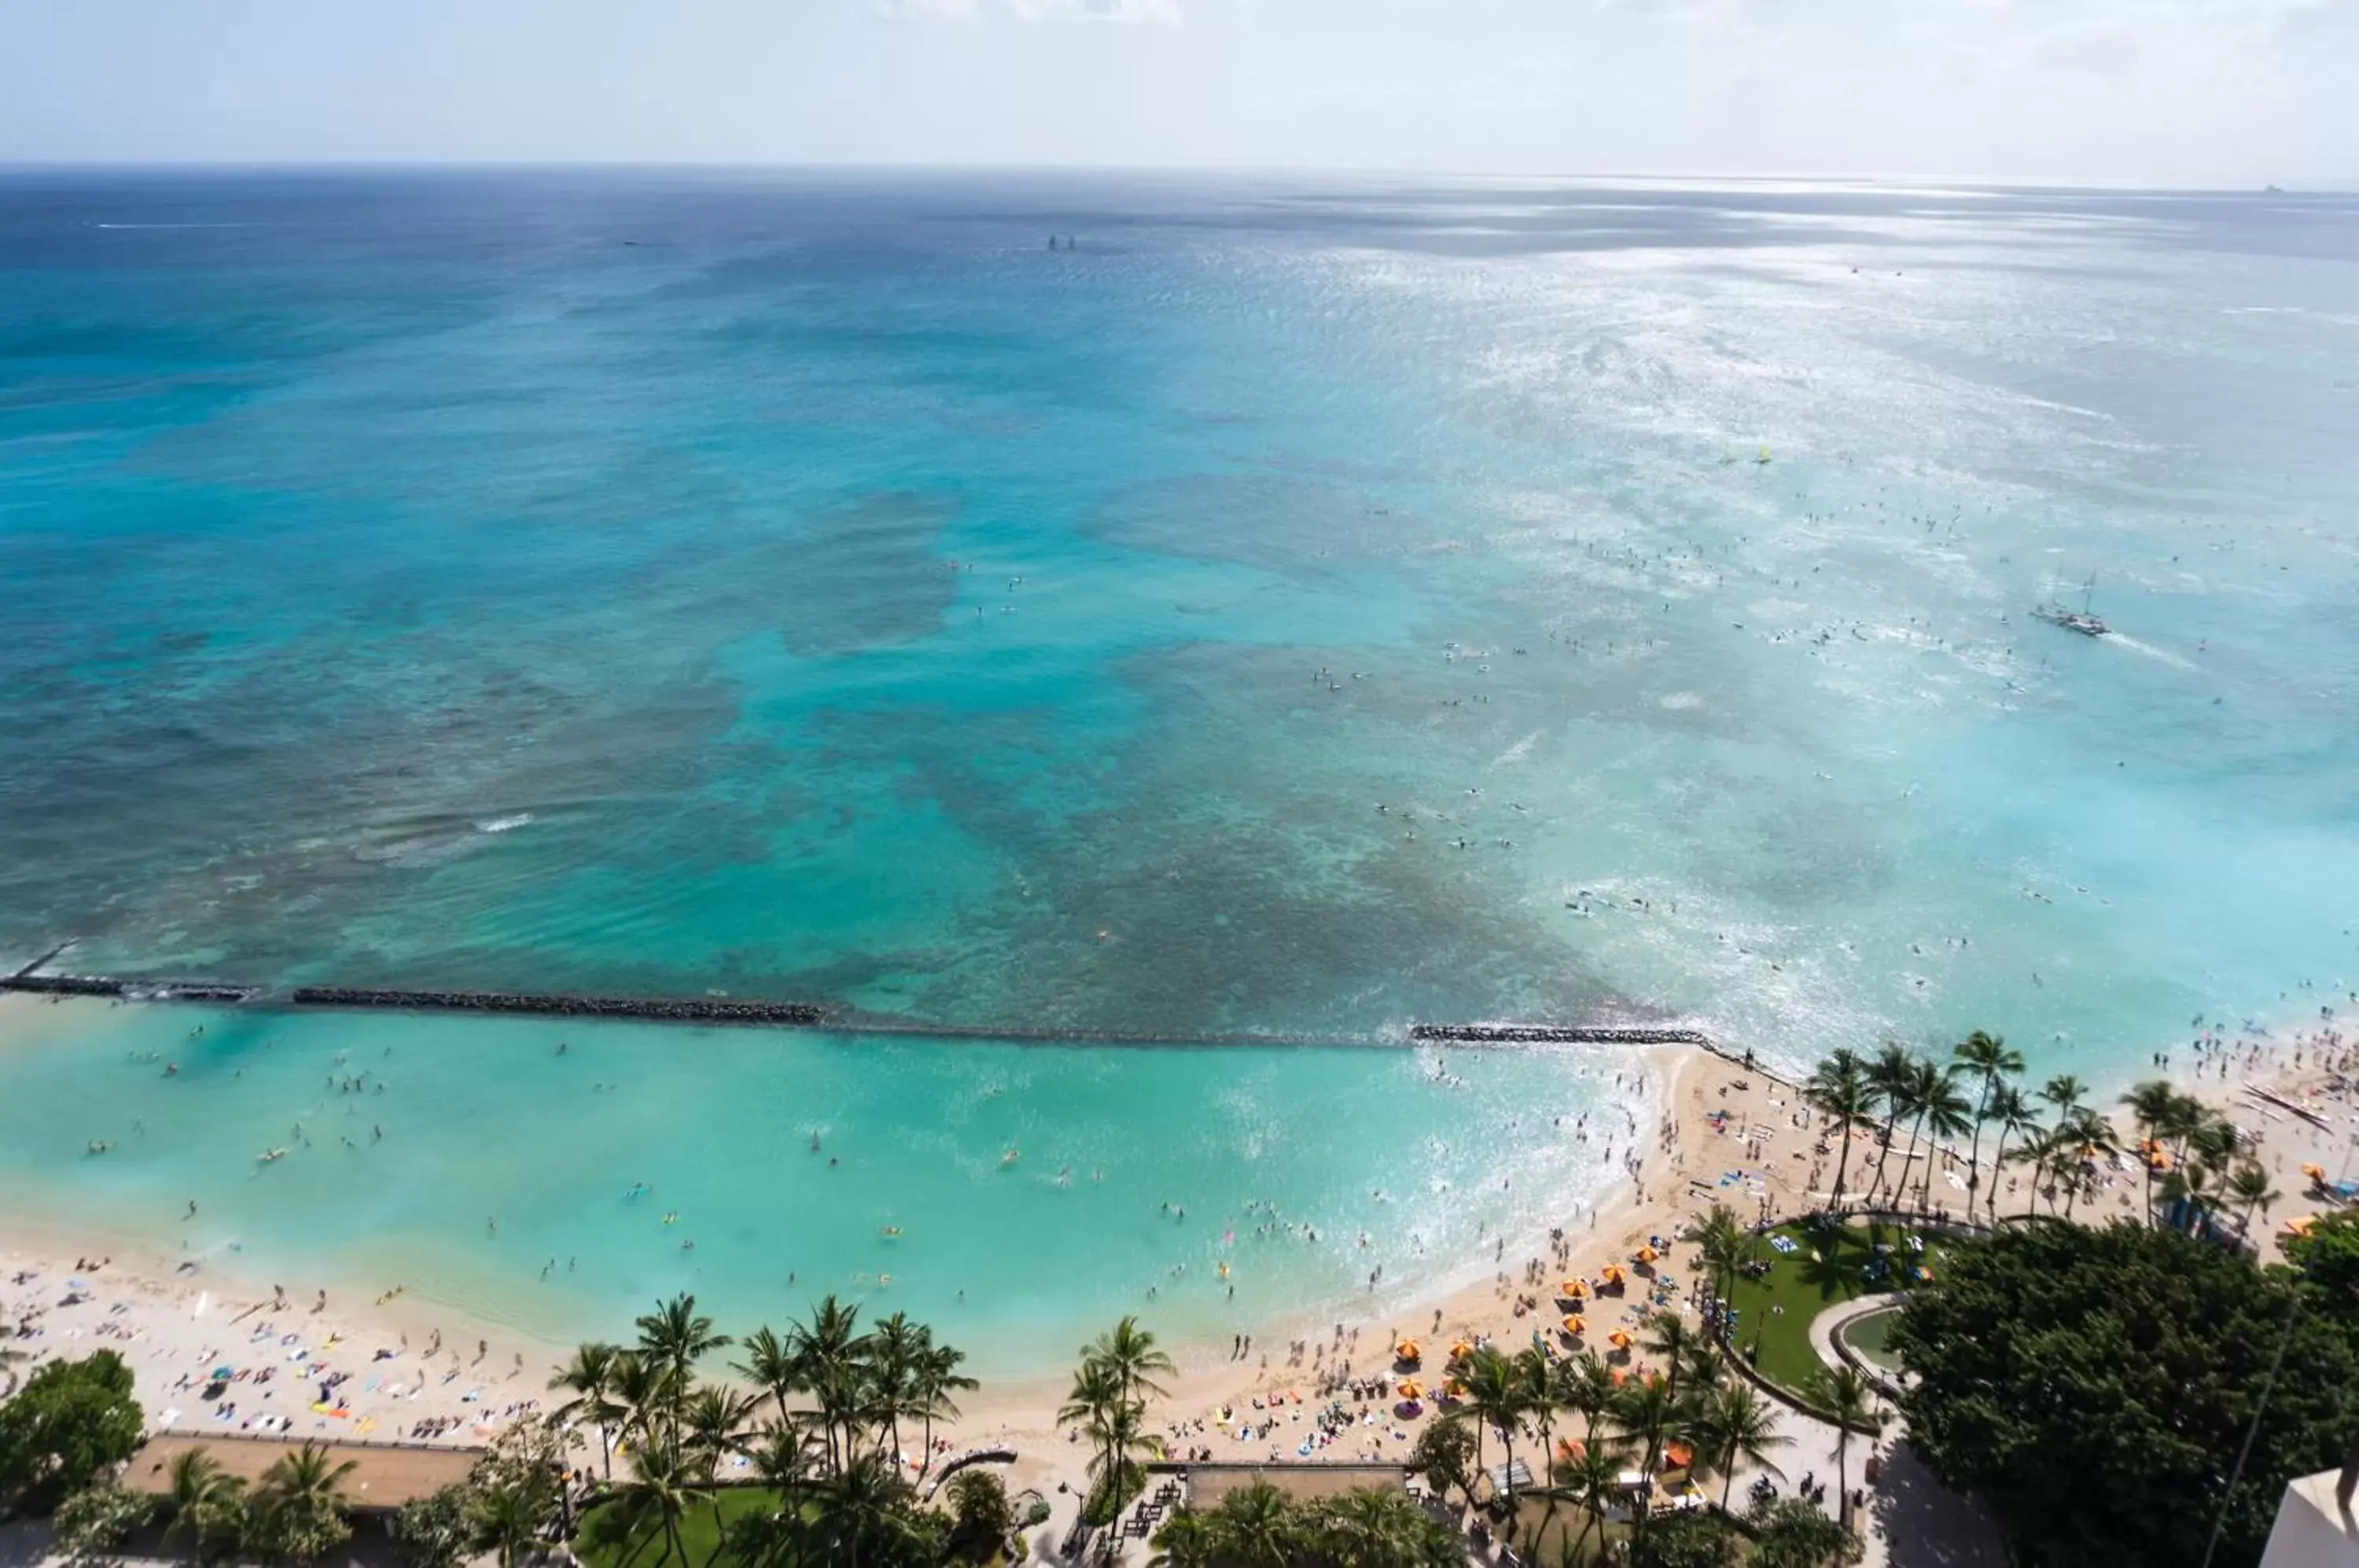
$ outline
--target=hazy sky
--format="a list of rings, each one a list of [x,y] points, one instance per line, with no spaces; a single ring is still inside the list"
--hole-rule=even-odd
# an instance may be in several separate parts
[[[1840,173],[2174,184],[2359,180],[2359,0],[0,0],[0,160],[148,159],[664,160],[1379,167],[1509,172]]]

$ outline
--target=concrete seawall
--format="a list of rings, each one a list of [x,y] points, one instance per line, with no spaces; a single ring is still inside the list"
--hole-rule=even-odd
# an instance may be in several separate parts
[[[1712,1041],[1703,1032],[1689,1029],[1604,1026],[1555,1026],[1500,1024],[1420,1024],[1412,1025],[1408,1033],[1413,1040],[1468,1043],[1529,1043],[1684,1044],[1711,1048]]]
[[[353,1010],[456,1011],[552,1017],[686,1022],[752,1023],[809,1027],[825,1022],[828,1010],[814,1003],[716,997],[633,997],[560,994],[546,995],[466,991],[416,991],[387,988],[304,986],[288,990],[285,1001],[293,1007]]]
[[[147,1002],[179,1002],[287,1011],[396,1011],[821,1029],[846,1034],[1057,1045],[1119,1045],[1168,1048],[1299,1047],[1398,1049],[1404,1035],[1330,1036],[1293,1032],[1215,1033],[951,1024],[861,1012],[820,1002],[717,996],[663,997],[305,985],[283,989],[212,979],[157,979],[33,973],[28,969],[0,976],[0,992]],[[1549,1043],[1696,1046],[1734,1058],[1699,1029],[1625,1026],[1416,1023],[1405,1029],[1408,1041],[1476,1047]]]

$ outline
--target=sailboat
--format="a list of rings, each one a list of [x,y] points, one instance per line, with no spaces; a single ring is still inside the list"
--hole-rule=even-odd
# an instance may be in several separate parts
[[[2071,631],[2093,637],[2106,636],[2112,631],[2107,623],[2093,610],[2094,574],[2093,573],[2084,586],[2084,602],[2082,607],[2074,609],[2053,598],[2033,608],[2032,613],[2036,617]]]

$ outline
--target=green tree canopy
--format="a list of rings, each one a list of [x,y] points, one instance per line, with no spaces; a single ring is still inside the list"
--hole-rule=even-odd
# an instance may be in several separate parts
[[[133,1373],[115,1353],[103,1349],[79,1361],[52,1361],[34,1370],[16,1397],[0,1408],[0,1499],[12,1497],[30,1512],[47,1513],[106,1466],[126,1460],[139,1444],[145,1421],[133,1394]]]
[[[1979,1495],[1993,1509],[2026,1568],[2116,1561],[2169,1568],[2198,1564],[2283,1334],[2291,1335],[2245,1468],[2229,1502],[2218,1563],[2227,1568],[2256,1563],[2288,1479],[2339,1465],[2359,1421],[2359,1311],[2283,1269],[2262,1272],[2216,1245],[2125,1223],[2096,1228],[2047,1223],[1952,1247],[1940,1288],[1910,1294],[1890,1342],[1919,1382],[1905,1401],[1912,1444],[1944,1483]]]
[[[1273,1485],[1259,1483],[1233,1491],[1210,1511],[1180,1509],[1163,1524],[1153,1541],[1158,1568],[1458,1568],[1464,1561],[1464,1550],[1453,1532],[1434,1521],[1404,1490],[1357,1489],[1306,1505],[1295,1502]]]

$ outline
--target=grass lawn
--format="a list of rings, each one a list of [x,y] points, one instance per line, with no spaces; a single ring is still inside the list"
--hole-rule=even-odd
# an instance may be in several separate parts
[[[659,1520],[650,1514],[636,1530],[627,1531],[618,1506],[610,1502],[598,1505],[584,1515],[573,1545],[585,1568],[659,1568],[669,1554]],[[777,1508],[777,1494],[761,1487],[730,1487],[708,1493],[682,1515],[679,1530],[689,1558],[684,1565],[674,1559],[673,1568],[704,1568],[729,1561],[720,1550],[724,1524],[745,1514]]]
[[[1810,1383],[1823,1364],[1809,1342],[1809,1324],[1828,1306],[1898,1288],[1904,1267],[1923,1266],[1940,1271],[1941,1241],[1930,1236],[1920,1255],[1907,1246],[1914,1227],[1853,1223],[1833,1233],[1790,1224],[1777,1226],[1758,1237],[1756,1257],[1771,1264],[1767,1273],[1756,1279],[1737,1278],[1730,1296],[1740,1315],[1731,1342],[1766,1378],[1807,1402]],[[1796,1250],[1783,1254],[1771,1247],[1770,1237],[1781,1236],[1795,1241]]]

